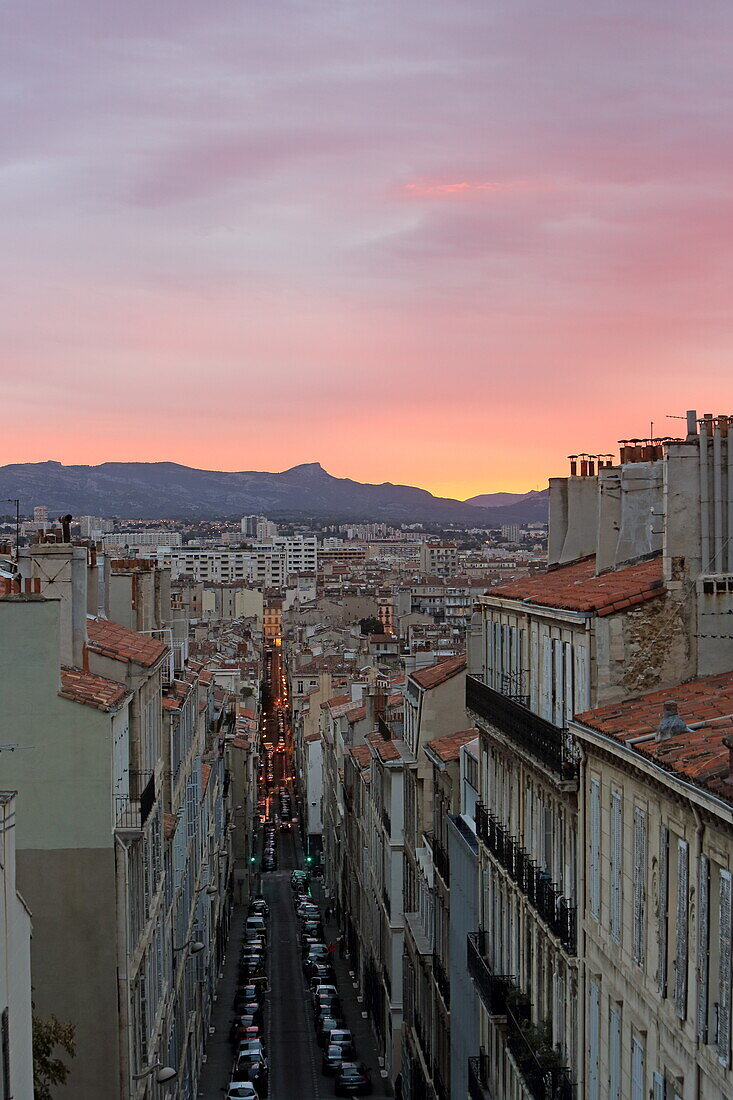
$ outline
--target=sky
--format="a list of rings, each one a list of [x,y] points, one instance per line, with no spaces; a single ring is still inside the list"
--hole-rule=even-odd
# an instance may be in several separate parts
[[[537,0],[261,0],[5,0],[0,9],[0,464],[53,459],[66,463],[167,460],[210,469],[275,470],[315,460],[336,476],[414,484],[450,496],[544,487],[549,476],[566,473],[569,452],[611,452],[619,438],[680,432],[671,415],[733,412],[733,6],[726,2]]]

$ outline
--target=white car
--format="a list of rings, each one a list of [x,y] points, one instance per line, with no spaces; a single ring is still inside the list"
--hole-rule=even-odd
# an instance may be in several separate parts
[[[232,1082],[226,1091],[225,1100],[260,1100],[254,1085],[250,1082]]]

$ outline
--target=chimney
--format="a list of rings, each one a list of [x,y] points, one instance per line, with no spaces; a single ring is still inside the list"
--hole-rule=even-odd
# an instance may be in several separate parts
[[[690,731],[688,727],[679,715],[678,709],[678,705],[676,701],[669,700],[664,703],[662,718],[657,728],[655,740],[658,742],[663,742],[668,740],[679,734]]]

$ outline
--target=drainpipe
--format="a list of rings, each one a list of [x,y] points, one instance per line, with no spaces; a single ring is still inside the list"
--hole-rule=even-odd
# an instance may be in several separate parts
[[[698,809],[694,802],[690,803],[695,821],[695,844],[696,862],[699,869],[702,856],[704,826]],[[701,1079],[700,1058],[695,1058],[695,1090],[694,1094],[697,1100],[701,1100]],[[699,898],[698,896],[696,906],[696,917],[698,924],[700,919]],[[695,1042],[698,1049],[700,1048],[700,1039],[697,1025],[696,1030]]]
[[[708,467],[708,420],[704,418],[700,425],[699,444],[700,492],[701,549],[701,573],[707,573],[710,568],[709,492]]]
[[[129,1008],[130,1000],[130,986],[128,968],[130,959],[129,926],[127,903],[129,896],[129,848],[115,831],[115,854],[117,895],[116,902],[118,931],[120,934],[117,966],[118,970],[120,1051],[120,1074],[121,1096],[136,1096],[136,1087],[132,1079],[132,1056]]]
[[[586,1044],[585,1040],[586,1020],[585,998],[586,994],[586,955],[584,917],[586,908],[586,885],[585,864],[586,842],[586,804],[587,754],[582,744],[578,744],[580,777],[578,795],[578,837],[576,849],[576,877],[575,890],[577,901],[576,924],[578,971],[578,1045],[578,1064],[576,1078],[578,1097],[586,1094]]]
[[[722,572],[724,567],[723,558],[723,503],[721,438],[720,423],[716,420],[713,436],[713,470],[714,502],[714,572]]]

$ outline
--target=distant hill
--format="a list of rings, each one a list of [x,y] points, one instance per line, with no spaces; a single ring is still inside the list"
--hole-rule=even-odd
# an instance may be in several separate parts
[[[515,517],[511,522],[546,522],[548,517],[548,489],[520,494],[502,492],[478,495],[468,499],[465,503],[475,506],[494,510],[501,509],[501,514],[508,518],[510,509]],[[502,522],[509,522],[506,518]]]
[[[47,505],[50,516],[59,514],[115,516],[126,520],[146,518],[177,519],[206,519],[260,512],[274,518],[306,516],[359,520],[376,519],[395,522],[449,522],[485,524],[533,521],[537,503],[520,501],[498,508],[475,507],[475,503],[437,497],[420,488],[388,483],[373,485],[331,476],[319,463],[301,464],[281,473],[255,472],[221,472],[195,469],[169,462],[142,463],[128,462],[65,466],[55,461],[0,466],[0,497],[21,498],[21,511],[27,515],[35,505]]]

